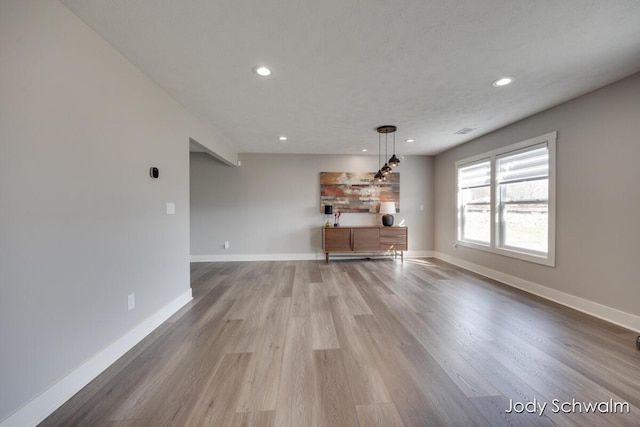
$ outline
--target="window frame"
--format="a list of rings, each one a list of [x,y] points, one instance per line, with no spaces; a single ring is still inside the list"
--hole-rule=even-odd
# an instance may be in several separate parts
[[[544,265],[555,268],[556,224],[556,146],[557,132],[551,132],[546,134],[460,160],[455,162],[455,187],[457,208],[455,241],[457,245]],[[501,216],[498,211],[504,206],[499,203],[498,193],[500,189],[497,179],[497,158],[519,151],[523,151],[543,144],[547,145],[549,157],[548,186],[548,249],[546,253],[525,250],[520,248],[504,246],[504,232],[505,223],[500,222]],[[462,239],[463,214],[462,197],[458,182],[460,168],[487,160],[488,158],[490,163],[490,243],[486,244]]]
[[[456,179],[458,203],[458,223],[457,232],[458,240],[462,240],[459,238],[464,235],[465,220],[464,215],[464,210],[462,207],[462,202],[463,196],[458,185],[459,171],[460,167],[469,167],[485,163],[489,163],[489,171],[492,167],[490,157],[481,157],[469,162],[465,163],[456,168]],[[491,237],[493,233],[492,229],[490,228],[489,242],[484,242],[479,240],[469,239],[463,241],[471,244],[482,246],[488,246],[491,241]],[[491,177],[490,175],[488,184],[490,196],[489,202],[480,204],[483,205],[489,205],[489,210],[491,213],[491,207],[493,204],[493,189],[491,185]],[[484,187],[488,185],[480,185],[478,186],[464,188],[468,189]],[[490,214],[489,222],[492,222]]]

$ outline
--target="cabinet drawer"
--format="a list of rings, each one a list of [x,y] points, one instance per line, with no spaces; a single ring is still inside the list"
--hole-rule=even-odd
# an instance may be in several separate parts
[[[385,251],[393,250],[400,251],[406,251],[407,249],[407,245],[405,240],[404,242],[398,243],[385,243],[381,242],[380,244],[380,248],[378,249]]]
[[[406,228],[384,228],[380,230],[380,250],[407,250],[407,233]]]
[[[406,239],[407,234],[407,230],[405,227],[399,228],[401,227],[395,228],[387,227],[389,228],[381,228],[380,231],[380,238],[393,237],[401,237]]]
[[[382,245],[397,244],[401,244],[406,245],[407,242],[406,237],[396,238],[380,238],[380,244]]]

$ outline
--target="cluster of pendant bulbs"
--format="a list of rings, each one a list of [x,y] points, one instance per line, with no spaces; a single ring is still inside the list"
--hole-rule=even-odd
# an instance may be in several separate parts
[[[393,136],[393,154],[391,158],[378,170],[374,177],[374,182],[381,182],[386,181],[386,176],[392,172],[392,167],[396,167],[400,165],[400,161],[395,153],[395,133],[398,127],[390,125],[384,125],[386,126],[381,126],[376,129],[379,134],[379,158],[380,160],[381,148],[381,136],[384,132],[385,136],[385,158],[388,154],[387,151],[388,139],[388,135],[390,132]],[[379,160],[379,167],[381,162]]]

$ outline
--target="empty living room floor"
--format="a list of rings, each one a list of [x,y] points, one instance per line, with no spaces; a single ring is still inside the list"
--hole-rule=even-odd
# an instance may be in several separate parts
[[[635,347],[636,333],[430,258],[397,261],[387,259],[371,260],[245,262],[193,263],[191,269],[193,300],[40,424],[46,426],[362,426],[569,426],[640,425],[640,353]]]

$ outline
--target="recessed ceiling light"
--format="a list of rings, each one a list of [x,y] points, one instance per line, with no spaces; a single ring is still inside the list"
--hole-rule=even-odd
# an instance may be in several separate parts
[[[253,69],[254,73],[258,74],[260,76],[265,77],[271,75],[272,71],[268,67],[264,66],[255,66]]]
[[[492,82],[492,84],[494,87],[498,87],[507,85],[513,82],[514,79],[511,77],[503,77],[501,78],[496,80]]]
[[[366,152],[369,150],[366,149],[362,149],[362,152]]]
[[[410,143],[415,142],[415,140],[413,139],[406,139],[405,142]]]
[[[281,141],[286,141],[287,139],[287,137],[285,136],[280,136],[279,139]]]

